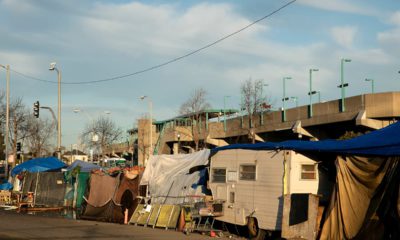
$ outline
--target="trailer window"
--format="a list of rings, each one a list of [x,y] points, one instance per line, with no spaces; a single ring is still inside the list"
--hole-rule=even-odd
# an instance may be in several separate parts
[[[248,180],[252,181],[256,180],[256,165],[240,165],[240,180]]]
[[[212,169],[212,181],[216,183],[225,183],[226,181],[226,169],[218,168],[214,168],[216,169]]]
[[[301,167],[301,180],[315,180],[316,178],[316,166],[318,165],[312,164],[302,164]]]

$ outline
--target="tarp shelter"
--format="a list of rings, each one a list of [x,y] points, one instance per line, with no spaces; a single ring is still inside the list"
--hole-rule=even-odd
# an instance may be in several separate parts
[[[67,188],[65,196],[66,205],[75,208],[80,208],[83,201],[83,197],[87,188],[90,175],[90,171],[101,169],[101,167],[97,165],[87,162],[80,160],[75,160],[66,170],[65,174],[65,178],[67,181]]]
[[[314,152],[331,153],[351,155],[385,156],[400,156],[400,122],[397,122],[386,127],[352,139],[346,140],[333,140],[311,141],[292,140],[280,142],[279,143],[269,142],[253,144],[235,144],[217,148],[212,150],[213,153],[227,149],[241,149],[264,150],[272,150],[277,149],[294,150],[300,152]]]
[[[122,223],[124,220],[124,214],[125,209],[128,209],[129,214],[132,214],[137,204],[134,200],[138,194],[139,178],[138,174],[121,173],[115,176],[111,176],[101,172],[91,173],[89,185],[89,192],[86,201],[86,206],[82,216],[82,218],[89,219],[93,219],[105,221]]]
[[[322,239],[362,239],[374,237],[378,239],[400,239],[400,222],[397,207],[399,195],[400,167],[400,121],[379,130],[348,140],[298,141],[294,140],[277,143],[237,144],[213,149],[213,154],[228,149],[273,150],[293,150],[298,152],[321,153],[337,154],[336,165],[337,174],[336,183],[331,198],[330,204],[325,214],[325,222],[320,237]]]
[[[94,169],[100,169],[101,167],[97,165],[93,164],[89,162],[87,162],[80,160],[75,160],[71,165],[67,167],[67,171],[70,171],[76,168],[76,167],[80,167],[80,172],[90,172]]]
[[[12,169],[11,174],[13,177],[18,174],[24,171],[27,171],[32,173],[35,172],[40,172],[53,171],[58,170],[66,166],[67,165],[58,159],[59,158],[53,157],[48,157],[46,158],[37,158],[29,160],[23,163],[18,165]]]
[[[190,170],[198,166],[202,166],[207,165],[210,152],[211,151],[207,149],[190,154],[164,155],[154,155],[150,157],[140,183],[140,185],[148,185],[148,189],[152,203],[171,204],[178,204],[182,203],[186,200],[185,197],[189,195],[199,195],[203,194],[204,189],[201,187],[206,185],[205,180],[202,186],[201,183],[205,176],[205,169],[191,173]]]
[[[28,192],[34,192],[34,205],[50,207],[62,207],[64,204],[64,197],[66,186],[64,179],[64,174],[61,172],[25,172],[24,175],[22,190],[23,195],[27,195]]]

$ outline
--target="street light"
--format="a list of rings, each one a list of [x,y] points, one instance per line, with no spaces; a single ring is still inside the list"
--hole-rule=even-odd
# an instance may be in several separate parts
[[[312,88],[312,72],[315,72],[320,70],[318,69],[309,69],[309,90],[308,95],[310,96],[309,109],[309,117],[311,118],[313,116],[312,99],[312,95],[316,94],[316,91],[313,91]]]
[[[344,63],[347,62],[351,62],[351,59],[347,59],[343,58],[341,60],[341,84],[337,87],[341,88],[341,112],[345,112],[345,87],[349,86],[348,85],[348,83],[344,83]]]
[[[223,111],[224,115],[224,130],[226,133],[226,98],[229,98],[231,96],[224,96],[224,113]]]
[[[54,69],[57,73],[58,79],[58,120],[57,128],[58,128],[57,147],[57,155],[60,160],[61,158],[61,72],[56,66],[56,62],[52,62],[54,63],[50,63],[49,71],[54,71]]]
[[[290,77],[283,77],[283,93],[282,104],[283,102],[282,107],[282,121],[286,121],[285,103],[285,101],[289,100],[290,99],[286,97],[286,86],[285,81],[288,80],[293,79]]]
[[[152,137],[152,101],[150,97],[145,95],[141,96],[140,95],[140,100],[142,100],[142,101],[146,98],[148,99],[149,103],[149,146],[150,144],[149,151],[149,159],[152,154],[153,154]],[[146,165],[145,163],[144,166]]]
[[[368,82],[369,80],[371,83],[371,92],[373,95],[375,91],[374,88],[374,79],[369,79],[367,78],[364,80]]]
[[[6,124],[5,129],[6,127],[5,146],[5,176],[7,180],[8,178],[8,154],[9,136],[9,116],[10,110],[9,112],[10,98],[10,91],[9,87],[10,79],[10,66],[8,65],[5,66],[0,64],[0,67],[6,69]]]

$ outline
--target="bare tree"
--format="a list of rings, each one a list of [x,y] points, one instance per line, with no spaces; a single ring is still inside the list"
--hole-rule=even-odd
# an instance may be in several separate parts
[[[180,114],[188,114],[191,121],[191,129],[193,140],[195,144],[195,151],[198,151],[201,133],[201,127],[199,123],[201,114],[201,112],[209,108],[211,108],[211,106],[206,100],[206,96],[207,92],[202,88],[199,88],[194,90],[189,99],[181,105],[180,110]]]
[[[32,154],[33,157],[38,157],[51,155],[54,145],[50,144],[55,135],[55,131],[54,124],[48,119],[37,119],[32,116],[27,118],[27,131],[26,138],[24,142],[26,143],[26,148],[28,148]]]
[[[242,110],[246,111],[248,116],[248,123],[247,127],[249,137],[252,141],[252,143],[255,143],[255,139],[256,135],[254,130],[257,126],[255,125],[257,124],[255,120],[256,116],[261,113],[265,106],[268,106],[266,98],[262,94],[263,84],[262,80],[253,80],[250,78],[244,82],[241,86],[241,92],[243,100],[242,101],[242,107],[241,105]]]
[[[86,125],[85,129],[81,135],[82,140],[88,147],[93,149],[103,157],[103,151],[117,141],[122,137],[123,131],[119,128],[116,125],[110,118],[102,116],[101,115],[98,119]]]

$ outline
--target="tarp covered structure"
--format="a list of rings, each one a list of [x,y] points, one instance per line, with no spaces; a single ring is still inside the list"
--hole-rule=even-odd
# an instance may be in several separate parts
[[[28,192],[34,192],[34,201],[35,205],[50,207],[62,207],[64,203],[64,198],[66,186],[64,179],[64,174],[61,172],[26,172],[24,176],[22,190],[23,195],[27,195]]]
[[[38,158],[32,159],[18,165],[12,169],[11,173],[12,177],[24,171],[33,172],[41,172],[58,170],[64,167],[66,167],[66,164],[59,160],[58,158],[54,157],[49,157],[45,158]]]
[[[212,153],[229,149],[270,150],[293,150],[297,152],[322,153],[337,154],[336,169],[337,173],[335,186],[332,194],[330,203],[325,214],[325,221],[319,239],[364,239],[368,238],[379,239],[400,239],[400,223],[397,203],[399,196],[400,166],[400,121],[381,129],[349,140],[333,140],[311,141],[293,140],[275,143],[270,142],[253,144],[235,144],[213,149]]]
[[[152,203],[173,204],[183,203],[185,201],[185,197],[189,195],[200,195],[203,193],[203,189],[201,185],[202,178],[205,177],[205,169],[191,173],[189,171],[197,166],[202,166],[207,165],[210,152],[211,151],[207,149],[190,154],[164,155],[154,155],[150,157],[140,183],[140,185],[148,185],[148,191],[149,191]]]
[[[135,202],[136,196],[138,195],[139,177],[137,174],[125,174],[121,173],[115,176],[111,176],[101,172],[96,172],[91,174],[89,184],[89,192],[86,201],[85,209],[83,213],[82,218],[99,220],[113,222],[118,222],[122,223],[124,219],[123,213],[127,208],[129,213],[131,215],[136,207]]]
[[[400,156],[400,122],[396,122],[386,127],[352,139],[346,140],[332,140],[310,141],[292,140],[280,142],[279,143],[269,142],[253,144],[235,144],[217,148],[212,150],[213,153],[227,149],[241,149],[264,150],[282,149],[293,150],[300,152],[321,152],[353,155],[396,156]]]

